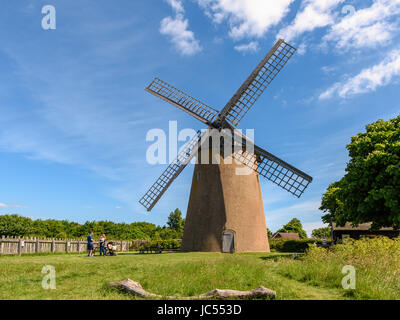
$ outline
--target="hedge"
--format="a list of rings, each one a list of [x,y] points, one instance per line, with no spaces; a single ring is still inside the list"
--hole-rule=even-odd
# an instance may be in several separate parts
[[[287,240],[289,239],[269,239],[269,243],[271,251],[286,252],[301,252],[299,253],[305,252],[308,248],[310,243],[311,244],[322,244],[322,240],[312,239],[289,240]]]
[[[170,240],[151,240],[141,244],[140,248],[142,248],[152,246],[158,246],[163,250],[176,250],[181,248],[181,240],[172,239]]]
[[[269,239],[269,242],[271,251],[280,252],[296,252],[300,253],[304,252],[308,249],[309,245],[315,243],[322,244],[322,240],[312,239],[291,240],[285,239]],[[153,240],[137,241],[137,246],[134,247],[134,249],[138,249],[150,246],[159,246],[163,250],[177,250],[181,248],[181,240],[172,239],[174,240]]]

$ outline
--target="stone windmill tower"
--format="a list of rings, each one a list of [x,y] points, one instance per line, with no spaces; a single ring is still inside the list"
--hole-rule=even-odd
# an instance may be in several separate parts
[[[182,251],[231,252],[268,252],[269,248],[259,176],[266,178],[299,198],[312,181],[310,176],[254,144],[251,140],[242,134],[235,128],[295,52],[294,48],[283,40],[279,40],[251,74],[227,104],[220,112],[163,81],[157,78],[148,86],[147,91],[188,113],[208,126],[207,130],[200,132],[184,146],[178,156],[168,167],[139,202],[150,211],[172,183],[192,159],[196,157],[197,161],[194,171],[182,245]],[[216,136],[217,131],[219,144],[216,148],[210,141]],[[226,145],[231,147],[227,152]]]

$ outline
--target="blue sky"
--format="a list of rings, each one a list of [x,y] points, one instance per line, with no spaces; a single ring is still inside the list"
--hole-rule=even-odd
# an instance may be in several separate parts
[[[364,130],[365,125],[380,118],[388,119],[400,114],[400,62],[400,0],[349,1],[285,0],[174,0],[120,1],[90,0],[70,1],[62,0],[30,1],[4,1],[0,15],[0,206],[0,214],[17,213],[37,219],[53,218],[79,221],[107,219],[119,222],[146,221],[162,225],[166,222],[169,212],[177,207],[186,212],[193,167],[186,168],[150,214],[137,203],[141,196],[164,169],[164,165],[151,165],[146,162],[147,132],[155,128],[168,130],[169,121],[178,121],[178,130],[205,128],[197,120],[145,92],[144,88],[157,76],[220,110],[278,38],[282,37],[299,49],[284,70],[268,89],[242,122],[240,128],[255,129],[255,139],[257,144],[314,177],[314,181],[300,200],[267,181],[261,181],[267,224],[274,231],[294,217],[300,218],[308,232],[321,225],[320,199],[327,186],[342,176],[348,159],[345,147],[350,141],[350,137]],[[42,30],[42,8],[52,4],[56,10],[56,30]]]

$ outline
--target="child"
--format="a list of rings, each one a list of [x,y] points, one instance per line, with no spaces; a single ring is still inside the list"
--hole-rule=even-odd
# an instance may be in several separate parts
[[[99,240],[100,244],[100,256],[106,256],[105,246],[106,238],[105,234],[102,234]]]

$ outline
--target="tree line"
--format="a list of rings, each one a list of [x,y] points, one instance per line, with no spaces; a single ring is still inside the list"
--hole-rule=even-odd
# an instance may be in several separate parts
[[[180,210],[177,209],[170,213],[166,226],[157,226],[154,224],[146,222],[122,223],[117,223],[110,221],[88,221],[82,224],[65,220],[56,220],[52,219],[42,220],[35,220],[15,214],[9,215],[0,215],[0,235],[11,237],[34,237],[72,239],[84,238],[92,231],[97,235],[105,233],[109,239],[130,240],[138,239],[149,240],[169,240],[182,238],[185,220]],[[307,238],[306,232],[304,231],[300,220],[295,218],[278,230],[278,232],[291,232],[298,233],[301,239]],[[330,238],[330,227],[313,230],[312,238]],[[273,233],[268,229],[268,236],[272,237]]]
[[[11,237],[35,237],[58,238],[66,238],[77,239],[86,237],[92,230],[96,236],[105,233],[109,239],[130,240],[138,239],[149,240],[163,240],[178,239],[182,238],[184,220],[180,210],[178,209],[170,213],[166,226],[157,226],[154,224],[146,222],[122,223],[117,223],[110,221],[88,221],[82,224],[65,220],[56,220],[52,219],[42,220],[35,220],[15,214],[9,215],[0,215],[0,235]]]

